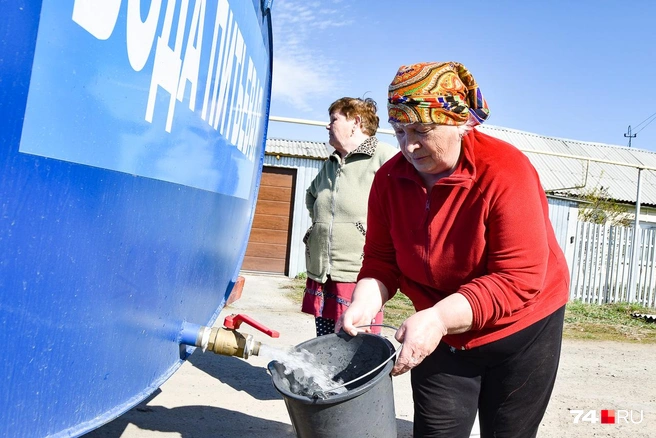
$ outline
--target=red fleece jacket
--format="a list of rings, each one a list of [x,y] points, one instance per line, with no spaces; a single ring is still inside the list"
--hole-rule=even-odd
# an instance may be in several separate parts
[[[438,181],[429,195],[414,167],[400,154],[388,161],[376,174],[369,198],[367,229],[363,266],[358,278],[372,277],[384,283],[392,297],[398,288],[411,299],[417,311],[429,308],[447,296],[458,292],[466,297],[474,311],[471,331],[443,337],[446,343],[460,349],[471,348],[489,343],[515,333],[549,315],[568,301],[569,275],[565,258],[557,242],[548,215],[548,204],[537,173],[526,156],[512,145],[482,133],[474,129],[463,138],[463,151],[453,174]]]

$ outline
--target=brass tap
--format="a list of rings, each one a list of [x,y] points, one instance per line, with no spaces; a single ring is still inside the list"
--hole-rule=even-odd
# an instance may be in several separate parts
[[[279,337],[279,333],[264,326],[246,315],[234,314],[226,317],[222,328],[202,326],[195,324],[185,322],[179,335],[179,343],[187,345],[192,345],[202,348],[203,351],[209,350],[217,354],[240,357],[246,359],[254,355],[258,355],[261,347],[261,342],[255,341],[253,336],[249,334],[242,334],[236,330],[244,322],[270,336],[275,338]]]
[[[251,356],[259,354],[261,343],[254,340],[253,336],[249,334],[245,335],[233,329],[219,328],[214,327],[211,330],[207,344],[207,348],[215,353],[223,355],[240,357],[246,359]]]

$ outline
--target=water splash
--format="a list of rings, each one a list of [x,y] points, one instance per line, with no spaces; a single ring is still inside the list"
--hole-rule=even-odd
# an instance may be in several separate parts
[[[329,396],[347,392],[346,388],[341,386],[344,382],[340,379],[334,380],[334,376],[340,371],[336,366],[320,363],[317,361],[316,356],[305,349],[296,350],[292,349],[286,351],[262,344],[260,347],[259,356],[267,357],[278,362],[283,365],[286,379],[281,379],[285,386],[289,385],[286,389],[295,394],[305,396],[312,398],[326,398]]]

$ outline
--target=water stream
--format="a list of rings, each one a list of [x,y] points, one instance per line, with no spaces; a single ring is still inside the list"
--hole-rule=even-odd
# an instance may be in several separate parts
[[[340,386],[344,383],[341,379],[333,380],[336,373],[340,371],[337,367],[317,362],[315,355],[304,349],[298,351],[291,349],[287,351],[263,344],[260,347],[259,356],[268,358],[276,361],[284,366],[284,373],[287,379],[283,379],[285,383],[289,383],[289,391],[295,394],[306,396],[312,398],[321,398],[346,392],[346,388]]]

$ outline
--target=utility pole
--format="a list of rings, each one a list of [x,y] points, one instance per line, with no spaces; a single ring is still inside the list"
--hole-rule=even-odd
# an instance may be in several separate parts
[[[634,138],[638,135],[636,134],[631,135],[631,125],[629,125],[627,134],[624,134],[624,137],[628,137],[629,138],[628,147],[631,147],[631,143],[633,137]]]

